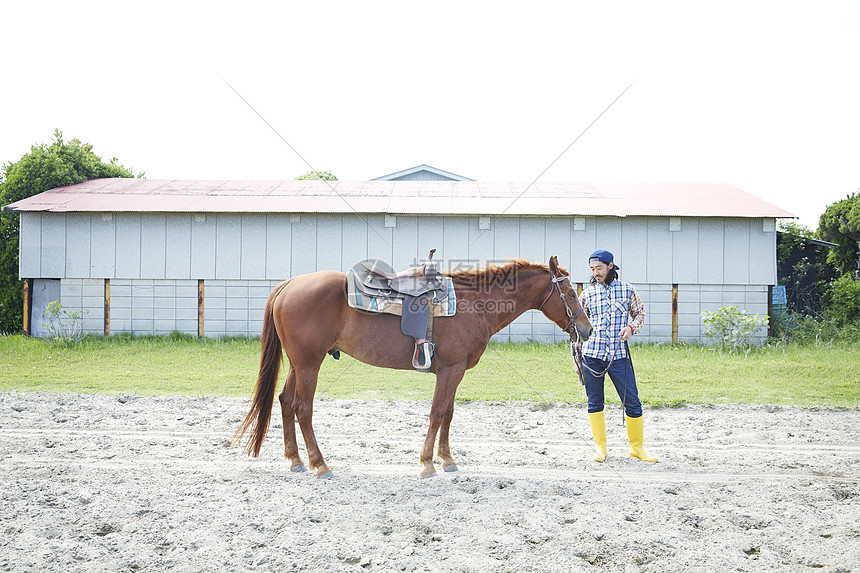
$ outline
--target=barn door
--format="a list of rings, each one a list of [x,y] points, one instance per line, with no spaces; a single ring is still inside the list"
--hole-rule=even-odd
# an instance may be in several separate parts
[[[47,310],[48,305],[52,302],[60,299],[60,279],[34,279],[33,283],[32,304],[31,335],[35,337],[44,337],[48,335],[45,325],[48,323]]]

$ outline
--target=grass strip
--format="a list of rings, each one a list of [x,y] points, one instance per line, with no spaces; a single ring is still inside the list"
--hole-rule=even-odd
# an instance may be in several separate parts
[[[255,382],[259,358],[258,339],[195,339],[189,336],[139,337],[119,335],[106,338],[88,337],[76,344],[62,344],[19,336],[0,336],[0,391],[210,396],[250,396]],[[653,407],[669,407],[687,404],[761,403],[786,405],[860,407],[860,345],[843,343],[797,345],[780,343],[738,350],[692,345],[630,345],[642,402]],[[586,396],[574,373],[567,345],[491,343],[477,367],[467,372],[457,394],[458,401],[514,401],[583,403]],[[319,376],[318,395],[332,398],[429,400],[436,380],[433,375],[371,367],[341,353],[341,360],[326,358]],[[607,378],[607,403],[619,403]]]

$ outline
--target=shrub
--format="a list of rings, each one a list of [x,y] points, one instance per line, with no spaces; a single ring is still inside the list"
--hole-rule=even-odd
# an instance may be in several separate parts
[[[860,322],[860,280],[855,279],[849,274],[844,274],[832,283],[826,293],[825,301],[828,315],[837,322],[843,324],[856,323]]]
[[[83,319],[89,311],[88,310],[72,311],[65,310],[59,301],[52,301],[47,308],[48,323],[44,325],[49,335],[49,339],[53,342],[60,343],[76,343],[82,340],[84,336],[82,324]]]
[[[733,305],[720,308],[712,312],[701,312],[702,321],[706,326],[705,335],[716,344],[732,346],[744,346],[754,334],[767,326],[768,322],[768,315],[761,316],[757,314],[752,315],[745,309],[741,311],[737,305]]]

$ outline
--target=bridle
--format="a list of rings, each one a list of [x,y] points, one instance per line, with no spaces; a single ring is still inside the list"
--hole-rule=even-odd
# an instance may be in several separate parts
[[[581,385],[585,386],[585,381],[583,375],[583,367],[587,368],[597,377],[602,376],[608,369],[602,373],[595,372],[584,363],[581,347],[582,339],[578,331],[573,326],[575,320],[585,309],[582,305],[578,312],[574,314],[567,303],[564,294],[560,291],[559,283],[565,280],[569,280],[569,276],[557,276],[550,270],[552,286],[544,300],[538,308],[539,311],[552,296],[553,292],[557,293],[564,307],[569,320],[563,331],[570,335],[570,343],[573,357],[578,366],[577,371]]]
[[[552,296],[553,292],[557,293],[569,319],[568,323],[562,330],[570,335],[572,341],[575,334],[578,340],[580,337],[574,326],[574,322],[578,316],[584,312],[584,308],[582,306],[579,311],[575,313],[571,310],[567,302],[564,293],[560,291],[559,283],[569,279],[569,276],[557,276],[550,270],[551,282],[551,289],[541,304],[538,308],[539,312]]]

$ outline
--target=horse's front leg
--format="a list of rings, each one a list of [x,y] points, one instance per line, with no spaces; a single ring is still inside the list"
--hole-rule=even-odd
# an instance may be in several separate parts
[[[429,427],[419,460],[422,466],[421,477],[430,477],[437,474],[433,462],[433,453],[436,437],[440,429],[444,426],[443,436],[440,436],[440,445],[444,441],[447,451],[448,435],[448,428],[450,424],[450,419],[453,415],[453,403],[456,390],[466,370],[462,367],[441,368],[437,373],[437,379],[429,419]],[[450,460],[450,464],[456,465],[450,455],[450,451],[444,452],[440,448],[440,457],[447,454],[447,458],[443,457],[443,462]],[[446,417],[448,422],[444,424]]]
[[[283,392],[279,396],[279,401],[281,406],[284,436],[284,458],[291,461],[291,471],[296,472],[305,472],[306,468],[299,453],[295,425],[295,414],[292,404],[295,397],[295,387],[296,377],[294,369],[290,366]]]
[[[439,433],[439,437],[437,453],[438,458],[442,460],[442,467],[444,472],[453,472],[458,470],[458,467],[450,452],[449,437],[450,424],[453,418],[454,406],[455,401],[454,396],[452,396],[441,425]]]

